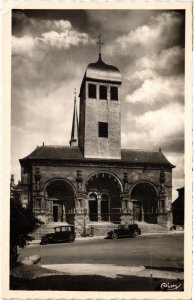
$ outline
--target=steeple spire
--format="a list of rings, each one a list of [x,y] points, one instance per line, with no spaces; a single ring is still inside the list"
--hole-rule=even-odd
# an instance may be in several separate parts
[[[98,46],[99,44],[99,61],[101,58],[101,46],[105,43],[101,42],[101,35],[100,33],[98,39],[99,37],[99,39],[97,43]]]
[[[76,88],[74,91],[74,105],[73,120],[72,124],[71,139],[69,143],[70,143],[70,146],[78,146],[78,117],[77,113],[76,100]]]

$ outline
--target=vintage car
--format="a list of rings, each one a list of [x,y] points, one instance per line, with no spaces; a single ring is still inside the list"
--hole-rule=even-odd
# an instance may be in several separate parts
[[[107,233],[107,237],[109,238],[116,239],[122,237],[134,237],[134,238],[139,236],[140,234],[141,236],[141,230],[138,226],[137,224],[131,224],[129,225],[118,225],[118,228],[110,231]]]
[[[68,225],[66,226],[58,226],[54,228],[54,233],[49,233],[43,236],[42,237],[40,244],[42,245],[46,244],[51,243],[69,242],[74,242],[76,235],[75,231],[75,227],[72,225]]]

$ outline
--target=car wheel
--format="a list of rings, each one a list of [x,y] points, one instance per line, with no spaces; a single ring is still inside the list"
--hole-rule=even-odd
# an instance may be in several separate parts
[[[133,235],[134,239],[135,238],[139,236],[139,234],[136,230]]]
[[[46,238],[42,239],[43,240],[39,243],[42,245],[46,245],[48,242],[47,238]]]
[[[118,234],[117,233],[113,233],[112,235],[112,239],[118,239]]]
[[[68,236],[68,241],[69,243],[73,242],[75,238],[72,236]]]

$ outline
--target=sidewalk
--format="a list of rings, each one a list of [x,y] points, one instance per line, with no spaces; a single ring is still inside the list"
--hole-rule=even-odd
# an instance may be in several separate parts
[[[81,241],[79,240],[83,241],[94,240],[101,239],[105,239],[106,236],[97,236],[89,237],[91,236],[86,237],[78,236],[75,241]],[[28,246],[33,245],[40,244],[41,240],[34,240],[30,242],[29,241]]]
[[[151,277],[163,279],[175,279],[179,278],[180,280],[184,280],[184,272],[179,272],[170,270],[164,270],[160,268],[152,268],[148,269],[143,266],[121,266],[109,264],[54,264],[48,265],[42,265],[42,267],[50,271],[56,271],[64,273],[67,275],[98,275],[107,277],[112,278],[117,278],[120,276],[133,276],[149,278]]]

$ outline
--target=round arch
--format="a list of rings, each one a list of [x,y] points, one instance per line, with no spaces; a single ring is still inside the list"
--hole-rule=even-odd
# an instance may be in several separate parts
[[[139,181],[133,185],[130,190],[130,198],[133,203],[133,210],[134,220],[137,221],[144,221],[147,223],[157,223],[158,207],[158,201],[159,193],[156,187],[152,182],[146,181]]]
[[[65,178],[61,177],[58,177],[54,178],[50,179],[52,180],[48,180],[44,186],[43,191],[44,196],[47,198],[47,196],[46,192],[49,185],[56,184],[56,183],[61,184],[68,185],[74,195],[76,195],[76,189],[73,183],[69,180]]]
[[[89,217],[90,221],[105,221],[118,222],[120,221],[120,217],[121,199],[120,195],[123,190],[122,184],[119,178],[114,174],[110,172],[100,170],[92,173],[87,177],[86,182],[86,190],[88,194]]]
[[[70,181],[65,178],[53,178],[46,183],[44,187],[44,194],[48,204],[51,216],[51,219],[55,222],[66,222],[72,224],[74,223],[75,205],[75,199],[76,191],[74,185]]]
[[[110,176],[110,179],[112,176],[114,181],[115,179],[115,183],[117,180],[117,182],[120,187],[120,191],[123,192],[123,186],[121,181],[117,175],[111,172],[100,170],[101,171],[96,171],[88,175],[86,179],[86,184],[87,186],[87,182],[93,177],[99,176],[103,174],[106,175]]]
[[[155,191],[157,195],[158,198],[159,196],[159,192],[157,188],[152,182],[146,180],[143,180],[139,181],[132,185],[131,189],[130,187],[129,195],[131,198],[131,194],[133,190],[137,185],[142,184],[143,184],[143,183],[151,186]]]

